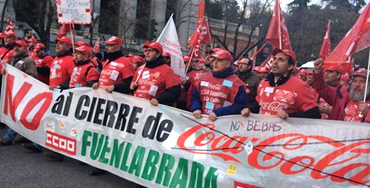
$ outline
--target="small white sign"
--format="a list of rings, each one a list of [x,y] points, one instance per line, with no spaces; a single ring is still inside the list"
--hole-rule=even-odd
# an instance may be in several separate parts
[[[57,10],[58,22],[61,24],[67,24],[71,23],[78,24],[90,24],[92,23],[91,10],[91,4],[90,0],[56,0]]]

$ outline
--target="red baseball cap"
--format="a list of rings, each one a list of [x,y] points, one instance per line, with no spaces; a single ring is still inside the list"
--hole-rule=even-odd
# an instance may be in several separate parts
[[[33,37],[31,38],[26,42],[33,42],[31,43],[35,44],[37,43],[37,39]]]
[[[205,58],[200,58],[198,62],[199,63],[205,63],[206,62]]]
[[[290,50],[286,49],[283,49],[275,48],[272,53],[273,57],[274,56],[278,53],[281,52],[288,56],[290,56],[292,59],[294,64],[296,64],[296,56],[294,52]]]
[[[237,67],[239,66],[240,62],[241,61],[237,60],[233,62],[233,65]]]
[[[45,49],[46,48],[44,44],[40,43],[37,43],[35,46],[35,47],[34,51],[38,51],[42,49]]]
[[[313,71],[306,71],[307,73],[307,75],[313,75]]]
[[[253,71],[255,71],[259,72],[259,71],[261,67],[259,66],[255,66],[253,69]]]
[[[347,82],[351,81],[350,80],[350,78],[348,74],[343,74],[342,76],[341,74],[340,80]]]
[[[217,58],[218,59],[224,60],[225,59],[232,62],[233,60],[233,59],[229,51],[222,49],[218,49],[220,50],[215,51],[215,53],[210,56]]]
[[[183,60],[184,62],[188,62],[190,59],[190,57],[186,55],[186,56],[183,57]]]
[[[264,67],[260,67],[259,71],[257,72],[262,73],[269,73],[270,71],[268,68]]]
[[[156,50],[160,53],[162,54],[163,52],[163,48],[161,44],[157,42],[153,42],[155,43],[150,43],[144,44],[143,48],[151,48]]]
[[[367,72],[365,68],[360,68],[352,74],[352,77],[359,76],[365,77],[366,79],[367,75]]]
[[[76,47],[83,46],[84,45],[85,46],[89,46],[90,48],[90,44],[88,42],[84,41],[77,41],[76,43]]]
[[[133,62],[144,62],[144,61],[143,57],[136,55],[132,57],[131,60]]]
[[[300,75],[307,75],[308,74],[306,70],[304,69],[300,69],[298,73]]]
[[[163,52],[162,55],[164,57],[171,57],[171,54],[167,53],[168,52]]]
[[[325,71],[336,71],[340,73],[343,73],[343,69],[341,65],[340,64],[336,64],[331,66],[326,67]]]
[[[56,43],[57,42],[59,41],[60,42],[67,43],[65,44],[72,45],[72,43],[70,39],[66,36],[63,36],[56,39]]]
[[[27,46],[27,43],[23,40],[18,40],[14,43],[17,45],[22,46]]]
[[[82,52],[88,55],[90,55],[92,52],[92,48],[90,46],[82,45],[80,46],[75,48],[76,51]]]
[[[123,45],[123,42],[121,38],[114,36],[113,36],[104,42],[106,43],[104,44],[112,45],[116,44],[120,46],[122,49]]]
[[[16,38],[17,37],[15,32],[11,30],[7,31],[5,31],[4,35],[5,33],[5,37],[15,37]]]

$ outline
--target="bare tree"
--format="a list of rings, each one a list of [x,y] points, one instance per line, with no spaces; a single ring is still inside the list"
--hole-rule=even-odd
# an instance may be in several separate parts
[[[235,5],[236,1],[230,1],[224,0],[224,9],[223,13],[224,17],[224,29],[222,38],[214,33],[212,33],[212,37],[224,48],[232,52],[233,52],[234,58],[238,58],[251,51],[254,47],[263,42],[265,37],[266,23],[271,16],[269,9],[273,0],[266,0],[262,1],[256,0],[242,0],[238,2],[240,3]],[[243,50],[238,50],[238,44],[240,41],[239,36],[240,38],[241,33],[247,34],[248,41],[246,45],[241,49]],[[252,41],[253,37],[259,32],[257,41],[255,42]],[[234,40],[228,40],[230,34],[232,34]],[[231,50],[229,46],[233,46]],[[240,29],[243,28],[244,32]]]
[[[17,20],[25,22],[38,34],[42,42],[48,46],[49,46],[50,32],[51,25],[53,21],[53,17],[56,13],[55,4],[52,3],[51,0],[26,0],[28,1],[20,0],[14,0],[13,3],[14,9],[16,13]]]

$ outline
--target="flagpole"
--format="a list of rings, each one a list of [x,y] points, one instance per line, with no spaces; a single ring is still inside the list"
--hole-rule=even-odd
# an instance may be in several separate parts
[[[281,27],[280,23],[281,25],[280,21],[281,23],[280,13],[281,9],[279,0],[276,0],[276,4],[277,2],[279,7],[278,9],[279,13],[278,11],[278,28],[279,28],[278,30],[279,34],[278,32],[279,36],[279,48],[282,49],[282,43],[281,39],[282,41],[281,36]]]
[[[251,58],[252,60],[261,52],[263,48],[267,43],[266,41],[257,51]]]
[[[190,56],[189,61],[185,70],[185,76],[187,72],[191,63],[191,61],[193,57],[194,51],[196,50],[191,50],[191,52],[192,52]]]
[[[369,55],[367,68],[366,81],[365,89],[363,101],[366,102],[367,91],[368,89],[369,76],[368,72],[369,73],[370,58],[370,47],[369,49]]]

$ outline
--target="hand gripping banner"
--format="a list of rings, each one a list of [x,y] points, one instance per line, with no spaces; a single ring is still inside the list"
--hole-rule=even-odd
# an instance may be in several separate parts
[[[286,121],[272,116],[252,115],[247,118],[239,116],[222,117],[212,123],[205,118],[198,120],[193,118],[191,113],[161,105],[155,107],[150,105],[148,101],[117,93],[108,94],[104,91],[87,88],[70,89],[62,91],[49,91],[47,86],[23,73],[11,66],[6,65],[7,72],[3,79],[1,98],[1,121],[32,141],[54,151],[108,171],[131,181],[150,187],[210,187],[229,188],[292,187],[354,187],[370,187],[370,125],[366,123],[361,124],[335,121],[290,118]]]

